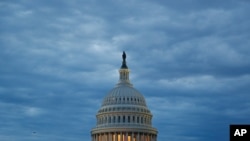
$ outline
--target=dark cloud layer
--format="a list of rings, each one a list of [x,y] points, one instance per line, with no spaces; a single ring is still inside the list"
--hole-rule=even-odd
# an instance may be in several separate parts
[[[104,2],[79,0],[69,1],[63,0],[47,1],[49,0],[38,1],[28,0],[12,1],[2,0],[0,4],[0,97],[0,140],[9,141],[30,141],[36,140],[71,141],[90,140],[90,129],[95,126],[95,114],[101,105],[102,99],[109,90],[114,86],[118,79],[118,70],[121,64],[121,54],[124,49],[127,53],[128,65],[131,70],[131,80],[134,85],[145,97],[148,105],[154,115],[153,124],[159,131],[158,140],[187,141],[229,140],[228,131],[229,124],[249,124],[250,108],[249,102],[250,68],[250,44],[249,40],[250,20],[249,14],[250,4],[247,0],[223,0],[219,1],[187,0],[181,2],[165,0],[154,1],[136,0],[129,0],[125,2],[120,0],[108,0]]]

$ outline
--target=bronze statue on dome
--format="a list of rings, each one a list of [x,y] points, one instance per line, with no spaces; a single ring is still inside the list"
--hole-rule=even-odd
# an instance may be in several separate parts
[[[124,62],[126,59],[126,54],[124,50],[122,56]]]
[[[124,69],[128,69],[127,65],[126,64],[126,54],[124,50],[122,56],[123,59],[121,68]]]

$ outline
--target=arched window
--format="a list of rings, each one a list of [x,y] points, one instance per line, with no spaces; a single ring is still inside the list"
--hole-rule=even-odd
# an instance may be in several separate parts
[[[120,116],[118,116],[118,123],[120,123]]]
[[[109,119],[108,123],[111,123],[111,117],[109,115]]]
[[[128,116],[128,123],[130,123],[130,116]]]
[[[125,116],[123,116],[123,123],[125,123]]]

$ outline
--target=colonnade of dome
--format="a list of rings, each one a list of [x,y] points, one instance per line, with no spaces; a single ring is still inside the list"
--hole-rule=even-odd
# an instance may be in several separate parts
[[[99,133],[92,135],[92,141],[157,141],[157,136],[154,134],[147,133],[135,131],[136,132],[107,132]]]
[[[127,54],[123,53],[123,60],[122,65],[119,71],[120,77],[119,81],[115,87],[104,97],[101,108],[98,111],[96,118],[97,118],[96,127],[92,129],[91,134],[92,141],[157,141],[157,129],[152,127],[152,118],[153,116],[147,106],[144,96],[140,92],[136,90],[130,82],[129,77],[129,70],[126,63],[126,55]]]
[[[125,124],[129,126],[150,126],[151,124],[151,116],[142,116],[138,114],[128,114],[130,115],[124,114],[110,114],[109,112],[109,114],[102,116],[100,116],[98,117],[97,126],[100,127],[108,125],[109,126],[117,126]]]

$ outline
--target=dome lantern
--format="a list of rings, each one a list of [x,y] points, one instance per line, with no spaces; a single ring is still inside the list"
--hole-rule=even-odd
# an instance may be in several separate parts
[[[129,76],[129,72],[130,72],[127,66],[126,61],[126,55],[125,51],[123,51],[122,58],[123,59],[121,69],[120,67],[119,74],[120,74],[119,81],[117,85],[121,85],[121,84],[125,85],[123,84],[128,85],[133,85],[130,83]]]

